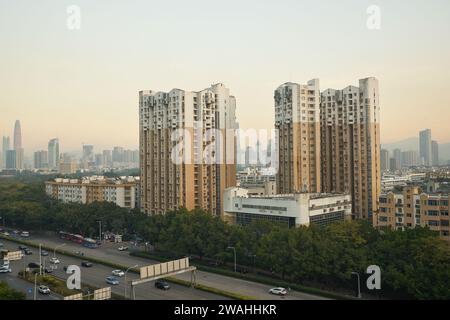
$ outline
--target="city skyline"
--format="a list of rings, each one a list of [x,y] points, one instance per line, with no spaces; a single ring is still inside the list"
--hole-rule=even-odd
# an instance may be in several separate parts
[[[447,42],[437,43],[434,38],[448,39],[449,2],[445,1],[397,3],[378,1],[381,12],[381,29],[369,30],[366,25],[368,1],[349,1],[349,6],[341,6],[333,1],[314,3],[308,2],[307,11],[301,2],[287,1],[283,3],[232,2],[226,7],[209,3],[203,7],[207,14],[198,12],[182,1],[175,6],[161,3],[150,5],[143,1],[136,1],[134,7],[115,1],[108,1],[108,15],[104,15],[102,2],[79,1],[82,17],[81,30],[68,30],[66,24],[68,3],[53,1],[42,3],[0,1],[0,17],[4,24],[0,32],[4,49],[0,54],[0,65],[3,71],[0,80],[4,92],[0,96],[2,116],[0,120],[0,135],[10,135],[10,123],[21,118],[25,150],[44,150],[49,137],[58,137],[66,150],[76,150],[83,141],[107,149],[107,141],[114,137],[115,145],[137,148],[139,128],[136,118],[136,91],[149,87],[164,92],[174,87],[193,90],[206,84],[222,82],[233,91],[240,107],[237,113],[241,128],[273,128],[272,88],[289,81],[298,82],[314,78],[327,79],[320,84],[323,89],[338,87],[342,83],[356,84],[354,79],[375,75],[380,81],[383,102],[381,144],[389,143],[411,137],[424,128],[431,128],[438,143],[450,143],[450,134],[441,119],[450,117],[450,109],[441,107],[450,104],[449,97],[439,95],[448,88],[450,63],[447,58],[450,54],[450,46]],[[196,34],[215,39],[190,46],[189,37]],[[407,116],[409,126],[399,126],[397,119]],[[284,43],[284,49],[279,51],[274,43]],[[252,112],[257,109],[260,116],[256,119]],[[127,128],[118,135],[117,127]],[[413,22],[400,24],[399,19]],[[152,39],[151,45],[141,40]],[[33,51],[33,60],[26,54]],[[404,37],[405,32],[416,37]],[[152,12],[150,20],[146,12]],[[28,23],[19,23],[24,18]]]

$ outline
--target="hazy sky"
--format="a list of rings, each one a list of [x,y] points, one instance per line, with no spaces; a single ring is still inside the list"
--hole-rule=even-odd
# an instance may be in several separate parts
[[[81,143],[95,144],[97,150],[118,145],[130,148],[138,148],[138,91],[142,89],[169,90],[175,87],[190,90],[199,90],[217,82],[225,82],[237,99],[237,116],[242,128],[273,128],[273,90],[287,80],[303,83],[312,78],[321,78],[321,89],[342,88],[350,84],[357,85],[359,77],[375,76],[380,80],[382,142],[386,143],[417,135],[420,128],[431,127],[435,139],[442,143],[450,141],[450,0],[386,0],[252,1],[208,1],[70,0],[0,0],[0,135],[12,135],[14,120],[21,119],[24,147],[29,151],[46,147],[49,138],[59,137],[62,151],[81,149]],[[369,30],[366,25],[368,15],[366,11],[371,4],[381,8],[381,30]],[[81,10],[81,30],[67,29],[68,5],[78,5]]]

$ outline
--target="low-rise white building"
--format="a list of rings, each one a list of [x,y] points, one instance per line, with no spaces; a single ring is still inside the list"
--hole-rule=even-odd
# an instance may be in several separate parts
[[[225,189],[224,198],[224,219],[232,223],[244,225],[249,224],[253,221],[258,220],[266,220],[285,224],[289,227],[307,226],[312,224],[319,225],[326,225],[335,222],[347,220],[351,219],[352,208],[350,195],[342,194],[323,194],[303,193],[282,195],[260,196],[249,196],[249,190],[237,187]]]
[[[111,202],[121,207],[132,209],[136,207],[138,192],[138,178],[134,177],[106,178],[102,176],[93,176],[80,179],[70,179],[58,178],[53,181],[49,181],[45,183],[46,193],[53,198],[61,201],[65,203],[73,202],[86,204],[94,202]]]

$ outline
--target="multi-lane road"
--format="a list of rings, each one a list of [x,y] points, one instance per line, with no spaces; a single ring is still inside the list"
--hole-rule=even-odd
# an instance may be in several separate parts
[[[125,281],[124,277],[117,277],[119,280],[119,285],[110,285],[106,283],[106,277],[111,276],[112,268],[104,265],[94,263],[93,267],[81,267],[82,258],[76,258],[62,255],[57,253],[56,257],[60,260],[60,264],[55,265],[49,264],[49,259],[53,256],[53,252],[49,252],[48,256],[43,258],[43,264],[47,267],[51,266],[55,268],[51,275],[66,280],[68,276],[64,271],[63,267],[69,265],[78,265],[81,269],[81,282],[98,288],[107,287],[111,287],[113,293],[123,296],[125,295]],[[144,284],[140,285],[135,288],[135,298],[138,300],[163,300],[167,299],[176,300],[210,300],[225,299],[224,297],[203,291],[175,284],[171,284],[170,290],[161,290],[154,287],[154,282]],[[22,270],[24,266],[31,262],[35,262],[39,264],[39,250],[35,248],[30,248],[33,253],[32,255],[25,255],[22,260],[10,262],[13,272],[8,274],[0,274],[0,280],[5,280],[14,287],[23,292],[27,292],[34,285],[16,277],[19,270]],[[12,251],[18,250],[18,244],[9,240],[0,239],[3,244],[5,249]],[[129,272],[127,275],[127,281],[138,278],[137,274]],[[57,299],[62,298],[55,295],[48,297],[39,295],[40,298]],[[130,297],[129,285],[127,288],[127,296]],[[31,298],[29,294],[28,298]]]
[[[197,271],[197,283],[207,286],[262,300],[284,299],[287,300],[321,300],[327,298],[295,291],[290,291],[288,295],[284,297],[275,296],[268,293],[270,286],[258,283],[212,273]],[[64,243],[64,250],[69,251],[82,251],[86,257],[96,258],[113,263],[128,267],[136,265],[143,266],[154,264],[159,262],[132,256],[127,251],[121,252],[116,249],[122,244],[117,244],[106,242],[96,249],[89,249],[69,241],[62,240],[56,237],[46,237],[35,235],[28,240],[36,244],[40,243],[45,246],[53,248]],[[223,297],[198,290],[172,284],[172,289],[165,292],[162,292],[153,287],[152,283],[141,285],[136,288],[136,298],[141,299],[223,299]],[[106,276],[110,274],[111,268],[97,265],[89,271],[86,267],[82,269],[82,276],[85,282],[97,286],[104,286]],[[64,257],[62,264],[67,264],[70,260],[79,264],[80,260],[74,258]],[[113,292],[117,292],[123,295],[124,289],[122,282],[119,286],[114,288]],[[182,274],[175,277],[183,280],[190,281],[190,274]],[[137,275],[130,272],[129,278],[137,278]],[[56,271],[55,275],[59,275],[59,271]],[[0,239],[0,242],[7,242]],[[131,246],[129,250],[134,250]]]

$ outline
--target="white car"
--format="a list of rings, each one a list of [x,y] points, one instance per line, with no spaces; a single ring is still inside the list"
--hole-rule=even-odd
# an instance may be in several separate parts
[[[279,287],[277,288],[271,288],[269,291],[270,294],[279,295],[283,296],[287,294],[287,290],[285,288]]]
[[[113,270],[112,273],[112,275],[120,277],[124,276],[125,272],[124,274],[124,271],[120,270]]]
[[[11,273],[12,271],[12,269],[8,266],[10,265],[3,265],[5,266],[1,266],[0,269],[0,273]]]
[[[120,251],[124,251],[128,250],[128,247],[126,246],[121,246],[117,249]]]
[[[60,264],[60,260],[58,258],[54,257],[53,256],[50,260],[50,263],[55,264]]]
[[[47,286],[43,285],[40,285],[38,288],[38,292],[42,294],[50,294],[50,290]]]

